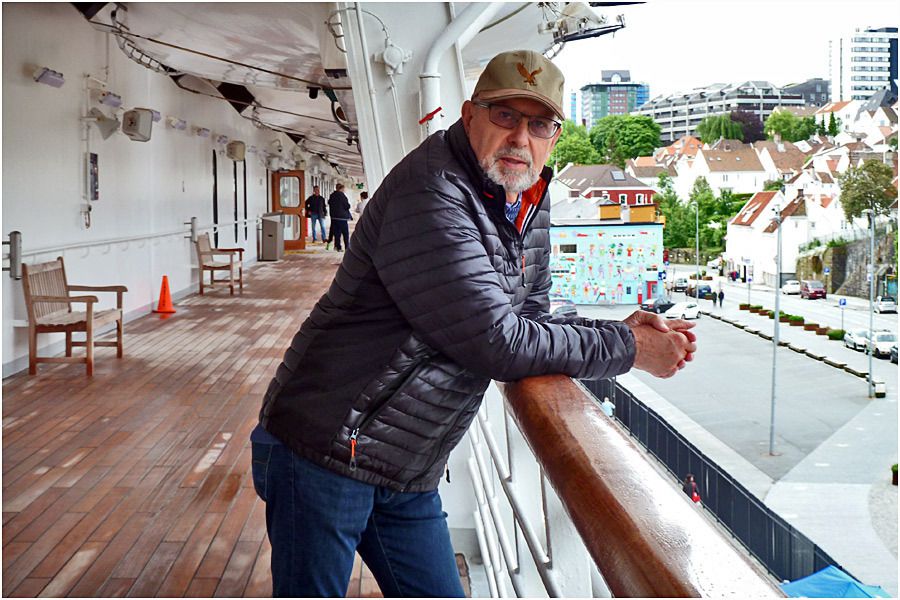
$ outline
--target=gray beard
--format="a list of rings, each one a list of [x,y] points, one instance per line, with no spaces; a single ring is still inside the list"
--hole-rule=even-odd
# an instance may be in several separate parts
[[[490,157],[480,161],[480,165],[489,179],[494,183],[503,187],[506,192],[517,194],[524,192],[535,184],[539,177],[539,173],[534,167],[531,158],[526,151],[509,148],[503,148]],[[515,173],[505,172],[499,160],[499,156],[510,156],[527,161],[528,165],[527,169],[521,173]]]

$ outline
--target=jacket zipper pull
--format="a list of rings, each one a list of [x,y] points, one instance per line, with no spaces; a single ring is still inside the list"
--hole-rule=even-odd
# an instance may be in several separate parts
[[[357,440],[359,432],[359,427],[353,430],[350,436],[350,455],[349,468],[351,472],[356,470],[357,466],[356,453]]]
[[[523,252],[521,256],[521,265],[522,283],[522,287],[526,287],[526,276],[525,272],[526,262],[526,258],[524,252]]]
[[[449,463],[445,463],[445,477],[447,484],[451,483],[450,476],[450,474]]]

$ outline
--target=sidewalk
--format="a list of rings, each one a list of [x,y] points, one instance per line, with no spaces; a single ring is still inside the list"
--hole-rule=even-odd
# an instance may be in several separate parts
[[[897,367],[888,360],[872,357],[873,381],[884,383],[884,392],[822,443],[768,489],[761,497],[767,505],[812,539],[850,572],[864,582],[882,585],[893,597],[898,595],[897,566],[897,523],[898,489],[891,485],[887,461],[897,461]],[[778,323],[779,345],[858,377],[864,395],[869,366],[869,355],[846,348],[842,343],[786,323]],[[737,308],[740,302],[746,302],[746,284],[734,284],[717,277],[711,284],[715,291],[721,281],[727,299],[723,308],[701,299],[701,313],[768,340],[774,339],[775,320]],[[742,481],[757,481],[759,477],[758,469],[730,461],[730,473]],[[868,311],[868,299],[829,295],[829,302],[846,298],[848,309]],[[751,293],[774,290],[769,286],[753,284]],[[853,531],[853,544],[848,544],[847,531]]]

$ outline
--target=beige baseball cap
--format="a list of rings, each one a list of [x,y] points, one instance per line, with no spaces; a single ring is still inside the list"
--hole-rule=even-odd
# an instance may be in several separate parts
[[[527,50],[517,50],[498,54],[487,65],[479,78],[473,93],[473,100],[497,100],[513,98],[528,98],[540,102],[549,108],[561,119],[566,119],[562,107],[564,88],[564,77],[559,68],[538,52]]]

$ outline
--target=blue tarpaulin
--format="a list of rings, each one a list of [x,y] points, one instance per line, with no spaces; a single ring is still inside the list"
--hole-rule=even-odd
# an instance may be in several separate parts
[[[816,573],[781,586],[784,592],[790,597],[825,598],[864,598],[891,597],[879,586],[864,585],[839,569],[833,566],[829,566]]]

